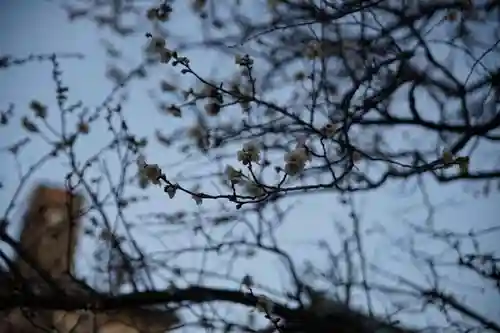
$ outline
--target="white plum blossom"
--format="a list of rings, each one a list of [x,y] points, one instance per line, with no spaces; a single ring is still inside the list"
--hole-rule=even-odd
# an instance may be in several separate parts
[[[235,64],[239,65],[240,66],[252,66],[254,62],[250,57],[248,54],[246,54],[242,56],[237,54],[234,59],[235,59]]]
[[[304,147],[299,146],[284,156],[285,164],[285,171],[288,175],[293,176],[298,174],[303,171],[309,158],[307,151]]]
[[[159,50],[160,61],[161,63],[168,64],[172,58],[172,51],[166,48],[165,48],[160,51]]]
[[[157,7],[153,7],[147,10],[146,12],[146,16],[150,21],[154,21],[159,20],[157,21],[163,22],[167,21],[169,17],[172,10],[171,6],[167,4],[162,4],[161,6]]]
[[[149,9],[146,12],[146,17],[150,20],[152,21],[156,19],[157,17],[157,15],[158,9],[154,7]]]
[[[150,164],[152,165],[147,165],[143,170],[144,173],[147,178],[151,183],[155,185],[159,185],[160,183],[160,178],[162,174],[162,171],[160,167],[156,164]]]
[[[163,174],[161,168],[156,164],[147,164],[143,155],[140,155],[138,158],[137,163],[141,184],[147,185],[147,183],[151,183],[155,185],[160,185],[160,178]]]
[[[229,165],[226,168],[225,173],[227,178],[231,183],[232,184],[237,184],[241,182],[242,180],[242,173],[240,170],[236,170],[236,169]]]
[[[172,57],[172,51],[166,47],[166,40],[160,36],[156,36],[148,35],[149,39],[150,38],[146,47],[146,52],[155,59],[163,63],[168,64]]]
[[[146,50],[151,53],[158,53],[163,50],[166,46],[166,41],[163,37],[157,36],[151,36],[149,40],[147,45]]]
[[[238,160],[239,161],[245,165],[247,165],[253,162],[258,163],[260,160],[260,150],[256,143],[254,142],[249,142],[244,145],[242,149],[237,152],[237,156]]]

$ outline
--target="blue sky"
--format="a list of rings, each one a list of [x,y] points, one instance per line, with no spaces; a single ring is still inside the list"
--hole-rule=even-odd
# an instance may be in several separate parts
[[[78,52],[85,54],[85,60],[69,59],[61,60],[64,80],[70,89],[71,101],[83,100],[87,106],[99,105],[113,87],[104,77],[108,62],[99,39],[111,37],[106,31],[99,30],[87,22],[67,23],[64,13],[53,4],[43,1],[5,0],[0,15],[0,52],[24,58],[31,53]],[[303,197],[280,230],[279,239],[281,246],[289,252],[298,264],[307,259],[315,263],[322,260],[315,244],[322,238],[335,247],[337,237],[333,221],[343,221],[348,229],[347,211],[339,205],[336,196],[330,195]],[[50,63],[34,63],[0,72],[0,110],[6,109],[11,102],[16,104],[12,125],[0,129],[0,144],[2,148],[20,139],[25,135],[18,125],[20,116],[29,114],[28,104],[31,99],[38,99],[51,107],[55,105]],[[453,200],[452,204],[436,213],[436,224],[444,228],[464,231],[498,225],[500,195],[494,192],[486,199],[475,199],[463,190],[463,184],[441,185],[428,179],[426,186],[435,203]],[[396,184],[369,194],[358,195],[356,205],[362,207],[364,228],[369,229],[380,224],[393,235],[407,236],[408,230],[404,222],[410,221],[422,225],[425,217],[421,197],[409,188],[404,190]],[[172,129],[184,121],[166,117],[157,112],[147,93],[152,81],[131,84],[129,100],[124,110],[132,132],[141,135],[152,135],[156,128]],[[422,274],[392,246],[384,238],[374,235],[366,239],[365,250],[370,260],[390,271],[409,276],[415,281],[422,281]],[[277,264],[276,258],[261,255],[238,263],[234,269],[234,275],[238,277],[251,273],[257,281],[277,289],[289,282],[285,278],[283,267]],[[152,197],[149,203],[126,212],[132,216],[150,211],[170,211],[174,209],[200,210],[189,197],[179,196],[170,202],[160,190],[151,188],[146,191]],[[0,180],[5,187],[0,193],[0,210],[3,214],[17,185],[18,166],[10,155],[2,151],[0,155],[3,166],[0,171]],[[126,59],[120,66],[131,68],[141,62],[144,34],[129,38],[119,46],[126,52]],[[30,184],[42,180],[62,182],[66,171],[64,162],[56,161],[41,169],[32,179]],[[467,294],[477,309],[494,317],[500,317],[499,301],[491,295]],[[87,141],[78,148],[82,156],[89,155],[109,139],[104,127],[92,129]],[[183,159],[178,153],[159,148],[154,142],[147,152],[148,160],[166,166]],[[193,67],[203,75],[210,75],[211,64],[222,60],[209,53],[199,51],[188,54]],[[20,157],[20,165],[27,166],[35,162],[47,148],[44,142],[34,139]],[[197,24],[184,24],[183,8],[173,24],[174,29],[192,39],[196,36]],[[463,290],[461,284],[479,284],[468,274],[459,275],[455,270],[442,271],[456,282],[449,285],[454,290]],[[168,248],[200,243],[200,239],[188,233],[168,238]],[[87,242],[80,249],[79,266],[83,273],[92,260],[93,243]],[[146,250],[159,251],[159,240],[145,232],[138,232],[137,239]],[[195,255],[183,258],[181,265],[197,267],[202,259]],[[152,78],[176,76],[172,67],[152,74]],[[210,260],[210,267],[216,271],[224,268],[223,260],[215,257]],[[485,239],[482,247],[497,251],[497,240]],[[438,253],[442,250],[436,244],[422,244],[428,251]],[[19,205],[9,217],[16,220],[22,212]],[[175,174],[178,170],[174,168],[167,170],[167,176]],[[51,121],[58,124],[58,115],[51,114]],[[15,236],[19,229],[14,224],[10,229]],[[110,156],[109,164],[112,168],[117,161]],[[22,193],[22,199],[30,188],[28,184]],[[181,165],[189,170],[192,166]],[[209,202],[207,207],[216,207]],[[228,283],[227,287],[238,287]]]

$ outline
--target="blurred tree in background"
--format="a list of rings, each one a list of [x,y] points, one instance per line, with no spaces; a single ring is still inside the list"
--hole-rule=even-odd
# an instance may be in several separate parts
[[[102,42],[110,63],[106,74],[115,87],[98,107],[74,101],[63,77],[66,54],[1,57],[2,76],[12,67],[37,60],[51,63],[58,103],[50,106],[43,101],[30,101],[31,113],[20,120],[29,137],[48,141],[50,148],[39,163],[54,159],[65,160],[67,189],[84,193],[89,205],[82,213],[85,237],[97,239],[93,274],[95,293],[77,299],[60,291],[52,295],[25,295],[22,291],[0,297],[0,309],[19,307],[67,310],[87,309],[108,310],[161,305],[176,306],[183,315],[182,327],[229,332],[400,332],[396,326],[424,332],[500,332],[498,309],[485,309],[486,297],[500,297],[499,253],[490,247],[500,230],[500,225],[462,226],[436,218],[438,211],[453,203],[440,198],[446,185],[469,200],[494,200],[500,187],[500,57],[500,2],[493,0],[346,0],[210,0],[154,2],[134,0],[86,1],[66,0],[61,5],[72,22],[91,22],[107,33]],[[307,260],[299,260],[283,246],[282,229],[295,218],[312,230],[324,218],[335,228],[335,239],[317,239]],[[136,135],[126,115],[129,97],[138,90],[144,91],[165,117],[165,124],[151,124],[148,136]],[[366,209],[366,195],[384,196],[399,191],[388,210],[403,206],[410,191],[414,206],[424,206],[426,214],[389,213],[399,226],[397,233],[383,221],[367,226],[372,211]],[[267,257],[279,260],[281,282],[259,281],[251,272],[241,273],[241,263]],[[142,41],[143,63],[127,69],[123,47],[139,37]],[[406,259],[412,271],[396,271],[373,260],[374,245],[367,245],[374,236],[387,264]],[[6,232],[22,190],[16,190],[3,217],[2,242],[13,238]],[[155,235],[163,247],[152,250],[137,234]],[[165,209],[148,210],[151,193],[165,202]],[[91,141],[95,154],[82,157],[77,147]],[[7,148],[11,155],[21,154],[27,139]],[[1,113],[1,123],[8,126],[14,115],[8,108]],[[21,177],[20,189],[36,172],[37,164]],[[187,234],[197,241],[183,244],[175,239]],[[47,114],[58,114],[57,127],[52,125]],[[338,216],[330,217],[327,205],[339,210]],[[131,214],[140,205],[147,208],[144,214]],[[303,214],[294,215],[301,204],[308,205]],[[198,262],[182,258],[194,254]],[[97,130],[100,139],[90,140]],[[463,275],[475,283],[464,283]],[[219,266],[206,263],[219,260]]]

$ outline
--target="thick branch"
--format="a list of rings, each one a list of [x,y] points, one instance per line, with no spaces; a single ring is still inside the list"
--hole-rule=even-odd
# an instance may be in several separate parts
[[[217,301],[234,303],[254,307],[257,303],[257,297],[240,291],[196,286],[186,288],[160,291],[151,291],[137,292],[115,296],[111,296],[102,294],[95,297],[74,297],[61,294],[56,294],[44,296],[38,296],[19,294],[10,295],[7,297],[0,297],[0,310],[7,310],[21,307],[25,308],[51,310],[65,310],[69,311],[83,309],[95,310],[97,311],[108,310],[127,309],[161,304],[176,303],[178,304],[186,302],[194,303],[213,302]],[[298,315],[298,311],[291,309],[279,304],[275,304],[274,309],[274,313],[279,316],[285,318],[290,318]]]

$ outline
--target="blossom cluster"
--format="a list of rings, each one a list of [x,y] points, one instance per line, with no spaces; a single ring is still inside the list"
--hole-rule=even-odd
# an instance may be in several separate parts
[[[260,184],[255,175],[255,166],[261,166],[261,148],[254,140],[243,144],[242,148],[237,151],[237,161],[248,169],[248,173],[229,165],[225,169],[224,176],[234,190],[234,185],[244,185],[245,191],[251,195],[257,197],[267,193],[268,185]],[[312,160],[313,154],[312,145],[306,145],[305,139],[299,139],[295,147],[283,155],[284,166],[275,166],[276,173],[284,171],[282,182],[288,177],[301,175]],[[221,85],[209,83],[198,77],[205,86],[201,93],[195,93],[192,88],[186,92],[185,99],[191,96],[208,100],[204,107],[206,115],[213,116],[218,115],[223,106],[224,100],[223,95],[228,93]],[[173,59],[174,66],[180,63],[185,66],[181,73],[194,73],[189,66],[189,60],[184,57],[180,58],[176,53],[168,48],[164,37],[148,34],[149,40],[147,47],[148,52],[158,57],[161,63],[168,63]],[[139,160],[141,182],[159,185],[162,179],[166,179],[158,165]],[[338,45],[330,44],[317,40],[311,40],[305,46],[304,50],[305,56],[311,59],[324,56],[335,51]],[[342,128],[338,126],[338,122],[329,121],[314,131],[321,137],[321,143],[343,141],[338,139]],[[210,136],[207,129],[204,125],[198,124],[189,130],[188,135],[195,140],[198,147],[206,152],[210,145]],[[468,157],[455,157],[449,152],[443,152],[441,161],[443,167],[458,165],[460,174],[464,175],[468,173],[469,161]],[[242,68],[242,73],[252,82],[251,71],[255,61],[247,54],[235,54],[234,63]],[[150,20],[166,21],[171,11],[171,7],[165,6],[155,7],[148,10],[147,16]],[[253,100],[240,90],[240,82],[230,89],[229,95],[234,91],[234,96],[248,113]],[[167,181],[165,191],[172,199],[179,188],[192,195],[197,204],[201,204],[203,197],[212,197],[204,194],[197,195]],[[351,162],[355,164],[367,156],[355,147],[347,145],[343,151],[350,152],[349,157]],[[181,108],[174,105],[164,108],[167,112],[175,117],[182,117]],[[37,130],[29,121],[24,120],[24,126],[33,132]],[[351,41],[346,41],[342,46],[349,48],[355,48]],[[37,105],[32,108],[42,115],[44,111]],[[272,6],[278,5],[281,1],[269,1]],[[202,8],[206,2],[202,1],[198,3]],[[164,91],[170,91],[171,87],[164,87]],[[262,165],[269,163],[266,159]],[[249,95],[255,92],[250,89]],[[83,127],[81,132],[86,132]]]
[[[260,149],[255,142],[249,142],[244,145],[242,149],[237,152],[237,158],[242,164],[247,165],[248,165],[253,162],[258,163],[260,160]]]

